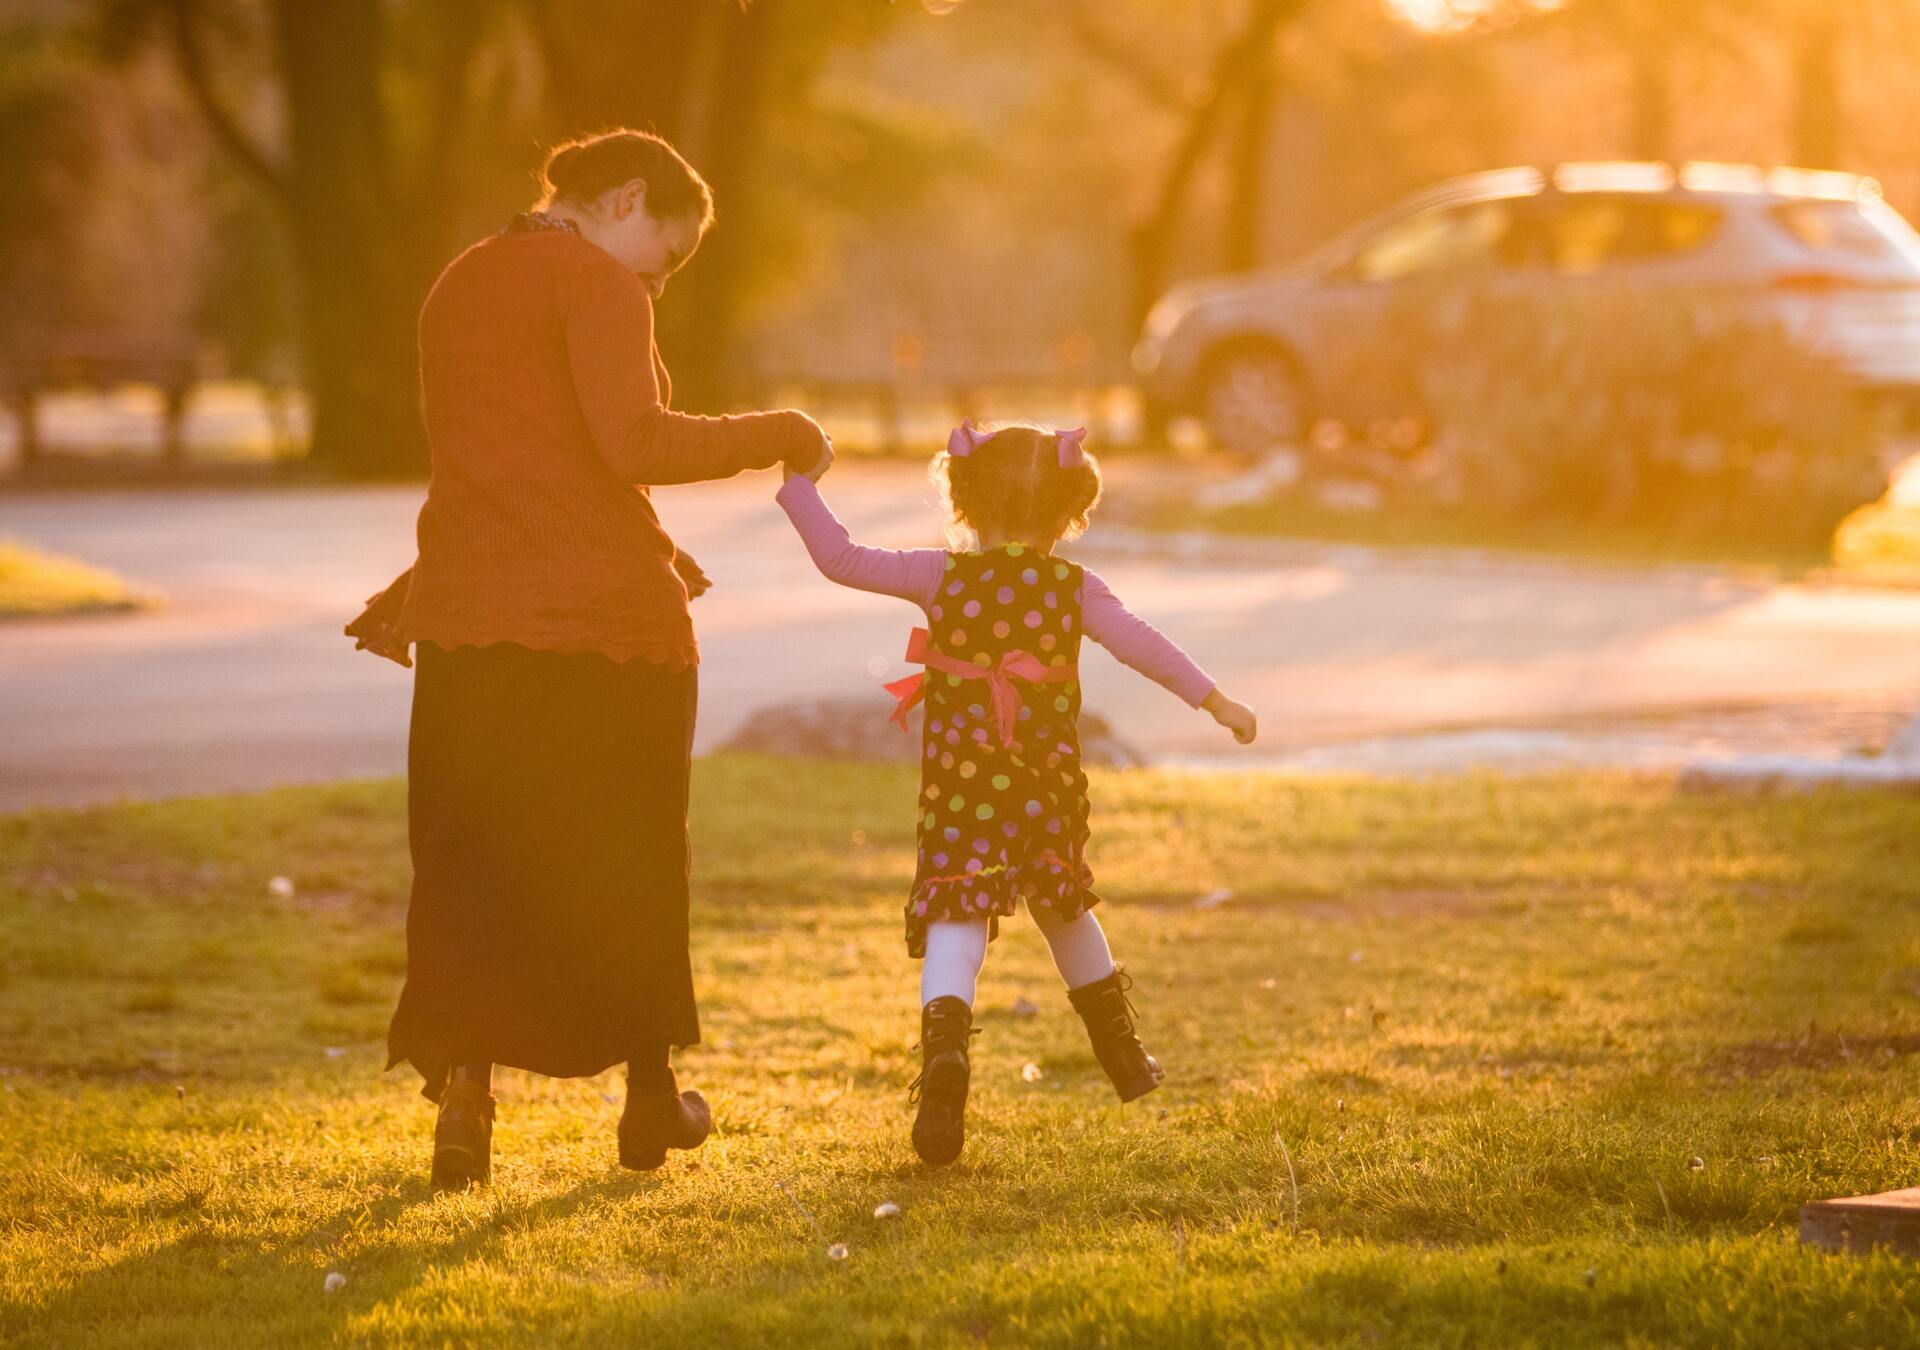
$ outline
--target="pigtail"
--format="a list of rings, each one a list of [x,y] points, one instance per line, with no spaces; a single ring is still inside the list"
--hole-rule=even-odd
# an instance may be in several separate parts
[[[936,455],[929,474],[946,503],[953,529],[976,535],[986,528],[1041,544],[1074,538],[1084,531],[1102,488],[1097,462],[1091,454],[1063,455],[1058,432],[1029,424],[1011,424],[968,439],[956,454],[951,448]]]

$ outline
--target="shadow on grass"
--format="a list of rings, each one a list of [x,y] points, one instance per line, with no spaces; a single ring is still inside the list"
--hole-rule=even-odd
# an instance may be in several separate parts
[[[433,1192],[424,1173],[391,1184],[391,1192],[362,1205],[347,1199],[323,1221],[263,1243],[256,1236],[224,1237],[215,1218],[93,1268],[49,1300],[0,1306],[0,1343],[96,1345],[162,1307],[175,1331],[192,1344],[297,1344],[332,1339],[347,1316],[405,1295],[437,1275],[491,1255],[500,1245],[602,1203],[615,1203],[658,1190],[666,1181],[656,1176],[624,1175],[581,1183],[558,1193],[523,1200],[491,1187],[454,1197]],[[366,1246],[352,1258],[349,1282],[337,1296],[325,1291],[325,1274],[333,1268],[328,1254],[347,1238],[368,1231],[398,1237],[401,1224],[416,1211],[429,1206],[478,1206],[465,1227],[440,1243],[391,1241]],[[177,1218],[200,1210],[209,1196],[183,1195],[169,1210]]]

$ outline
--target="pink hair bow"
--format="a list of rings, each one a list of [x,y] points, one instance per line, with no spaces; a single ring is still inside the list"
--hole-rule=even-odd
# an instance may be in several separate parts
[[[961,424],[950,433],[947,448],[949,455],[956,458],[969,457],[989,437],[976,429],[969,418],[964,418]]]
[[[1084,461],[1083,446],[1087,433],[1085,426],[1056,432],[1059,468],[1067,469],[1079,466]]]
[[[946,450],[951,457],[962,458],[970,456],[990,437],[991,433],[983,433],[973,426],[970,418],[965,418],[950,434]],[[1084,462],[1084,443],[1087,433],[1085,426],[1073,429],[1053,432],[1057,440],[1059,466],[1064,469],[1076,467]]]

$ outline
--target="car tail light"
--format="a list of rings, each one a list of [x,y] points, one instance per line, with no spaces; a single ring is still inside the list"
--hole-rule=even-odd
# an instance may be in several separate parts
[[[1830,272],[1814,271],[1796,271],[1780,274],[1772,279],[1771,285],[1774,290],[1802,293],[1823,293],[1854,288],[1856,284],[1852,278]]]

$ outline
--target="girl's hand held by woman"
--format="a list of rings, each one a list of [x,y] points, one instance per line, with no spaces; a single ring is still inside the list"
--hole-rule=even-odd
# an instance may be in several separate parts
[[[820,446],[817,457],[808,468],[795,468],[792,461],[784,462],[782,480],[783,484],[795,477],[806,477],[817,484],[831,466],[835,458],[830,439],[822,430],[820,436]]]

